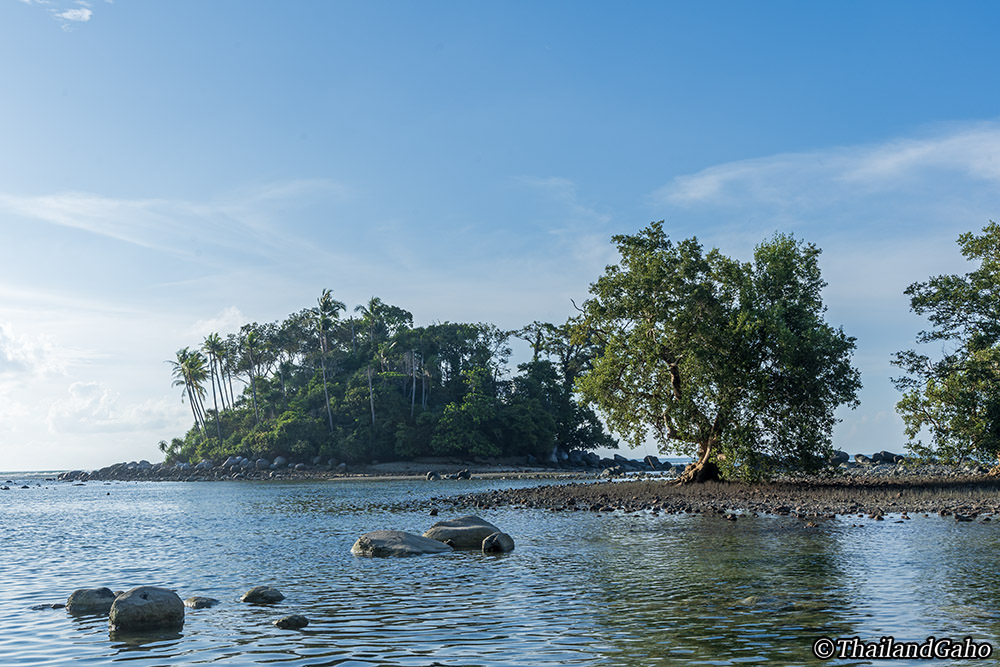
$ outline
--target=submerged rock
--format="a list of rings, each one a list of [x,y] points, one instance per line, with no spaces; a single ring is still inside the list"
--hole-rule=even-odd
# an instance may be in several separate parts
[[[89,589],[78,589],[70,595],[66,603],[66,608],[68,612],[76,614],[95,614],[108,615],[117,596],[108,587]]]
[[[274,621],[273,624],[279,628],[284,629],[300,629],[307,626],[309,624],[309,620],[303,615],[294,614],[282,617]]]
[[[364,534],[355,542],[351,549],[351,553],[357,556],[382,557],[409,556],[447,552],[452,551],[452,547],[434,539],[402,531],[392,530],[380,530]]]
[[[477,516],[469,515],[454,519],[435,523],[429,530],[424,533],[424,537],[443,542],[447,541],[456,549],[480,549],[484,540],[493,533],[502,532],[499,528]]]
[[[239,601],[254,604],[271,604],[279,602],[286,597],[276,588],[269,586],[257,586],[245,593]]]
[[[141,586],[127,591],[115,599],[110,611],[109,619],[112,631],[119,632],[171,629],[177,629],[183,626],[184,618],[184,604],[176,593],[168,589],[150,586]]]
[[[210,608],[219,602],[217,599],[199,596],[193,596],[184,600],[184,606],[194,609]]]
[[[485,553],[504,553],[513,551],[515,547],[513,538],[508,534],[501,532],[495,532],[484,539],[482,543],[482,551]]]

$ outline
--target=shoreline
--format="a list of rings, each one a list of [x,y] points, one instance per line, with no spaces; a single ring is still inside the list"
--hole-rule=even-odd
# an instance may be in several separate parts
[[[989,521],[1000,518],[1000,478],[977,475],[955,477],[921,476],[886,478],[840,477],[787,480],[747,484],[736,482],[714,482],[677,486],[668,481],[642,480],[587,484],[574,483],[468,494],[442,500],[463,508],[519,507],[555,511],[642,514],[719,514],[732,521],[748,516],[773,515],[796,517],[813,525],[818,521],[855,516],[879,521],[891,515],[907,521],[913,515],[953,516],[957,521]]]

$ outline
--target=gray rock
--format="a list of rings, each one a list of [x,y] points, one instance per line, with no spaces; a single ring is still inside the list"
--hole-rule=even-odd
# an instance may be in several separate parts
[[[141,586],[127,591],[115,599],[110,611],[109,620],[112,631],[123,632],[168,629],[177,629],[183,626],[184,618],[184,604],[176,593],[168,589],[150,586]]]
[[[477,516],[468,515],[455,519],[436,523],[422,536],[443,542],[447,540],[455,549],[480,549],[484,539],[497,532],[501,532],[499,528]]]
[[[271,464],[267,459],[261,458],[256,461],[255,466],[258,470],[265,470],[269,468]]]
[[[355,542],[351,549],[351,553],[357,556],[382,557],[408,556],[448,552],[452,551],[452,547],[434,539],[402,531],[390,530],[380,530],[364,534]]]
[[[219,602],[217,599],[199,596],[195,596],[185,599],[183,603],[185,606],[194,609],[210,608]]]
[[[433,481],[440,480],[441,478],[440,474],[436,471],[431,470],[427,472],[425,477],[427,481]]]
[[[306,464],[302,463],[296,463],[294,466],[294,470],[299,471],[305,471],[307,468]]]
[[[61,603],[47,603],[34,605],[29,609],[37,611],[56,609],[61,609],[65,607],[65,605]]]
[[[850,459],[849,454],[843,451],[839,450],[834,450],[830,457],[830,461],[832,465],[839,465],[843,464],[848,463]]]
[[[281,467],[285,466],[288,462],[286,458],[282,456],[279,456],[274,459],[273,465],[278,466],[276,467]]]
[[[515,546],[513,538],[508,534],[501,532],[496,532],[485,538],[482,543],[482,551],[485,553],[504,553],[513,551]]]
[[[903,460],[903,456],[886,451],[883,450],[874,454],[870,459],[876,463],[894,464]]]
[[[286,597],[276,588],[269,586],[257,586],[246,592],[240,599],[241,602],[256,604],[271,604],[279,602]]]
[[[116,598],[115,593],[106,588],[80,589],[73,592],[69,597],[66,603],[66,608],[68,612],[76,614],[93,614],[108,615]]]
[[[455,478],[461,480],[467,480],[471,479],[471,472],[467,469],[463,469],[457,473]]]
[[[282,617],[274,621],[273,624],[279,628],[284,629],[300,629],[307,626],[309,624],[309,620],[304,616],[296,614]]]
[[[856,454],[854,458],[856,463],[863,464],[868,464],[872,463],[872,459],[863,454]]]
[[[653,471],[657,471],[662,469],[662,465],[657,457],[651,455],[647,455],[643,460],[646,466]]]

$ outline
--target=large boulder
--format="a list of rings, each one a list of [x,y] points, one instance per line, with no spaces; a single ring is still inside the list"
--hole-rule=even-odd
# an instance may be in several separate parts
[[[422,536],[442,542],[446,542],[456,549],[481,549],[483,541],[493,533],[501,532],[499,528],[477,516],[471,515],[436,523]]]
[[[109,618],[111,630],[120,632],[179,629],[184,625],[184,604],[176,593],[168,589],[150,586],[140,586],[125,592],[116,598],[111,608]]]
[[[482,551],[485,553],[506,553],[514,550],[514,540],[510,535],[500,532],[496,532],[484,539],[482,543]]]
[[[76,614],[94,614],[107,615],[110,611],[116,596],[110,589],[106,588],[82,589],[74,591],[69,597],[66,603],[66,608],[68,612]]]
[[[239,601],[254,604],[273,604],[284,600],[285,596],[276,588],[269,586],[256,586],[242,595]]]
[[[184,600],[184,606],[194,609],[200,609],[209,608],[220,602],[216,599],[202,596],[193,596]]]
[[[844,464],[849,462],[850,458],[849,454],[841,450],[834,450],[831,455],[830,459],[831,465],[839,465]]]
[[[452,551],[452,547],[437,540],[402,531],[392,530],[379,530],[361,535],[351,548],[351,553],[357,556],[382,557],[407,556],[448,552]]]

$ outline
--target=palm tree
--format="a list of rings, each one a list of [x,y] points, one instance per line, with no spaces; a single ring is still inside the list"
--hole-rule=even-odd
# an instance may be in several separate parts
[[[202,348],[207,353],[210,366],[210,376],[218,439],[221,444],[222,439],[219,409],[216,390],[216,384],[217,378],[219,385],[219,393],[222,393],[221,382],[221,374],[217,374],[216,368],[219,358],[219,354],[223,349],[223,344],[221,339],[217,333],[210,333],[205,339]]]
[[[324,289],[318,300],[318,306],[313,310],[320,341],[320,358],[322,373],[325,402],[330,432],[333,433],[334,429],[328,391],[327,380],[326,359],[329,349],[328,335],[333,323],[338,317],[340,312],[346,308],[343,302],[333,299],[330,289]]]
[[[367,376],[372,424],[373,428],[375,425],[375,409],[373,389],[373,372],[371,366],[371,357],[377,350],[375,343],[375,337],[376,329],[380,321],[384,303],[377,297],[372,297],[369,301],[367,305],[359,305],[355,307],[355,312],[360,312],[364,323],[366,323],[368,328],[370,349],[369,356],[369,361],[367,367]]]
[[[172,364],[173,386],[184,386],[182,397],[186,394],[194,417],[196,426],[205,434],[205,423],[204,412],[201,400],[204,396],[205,392],[203,384],[206,378],[205,363],[205,357],[198,351],[192,352],[187,346],[176,352],[176,361],[167,362]]]

